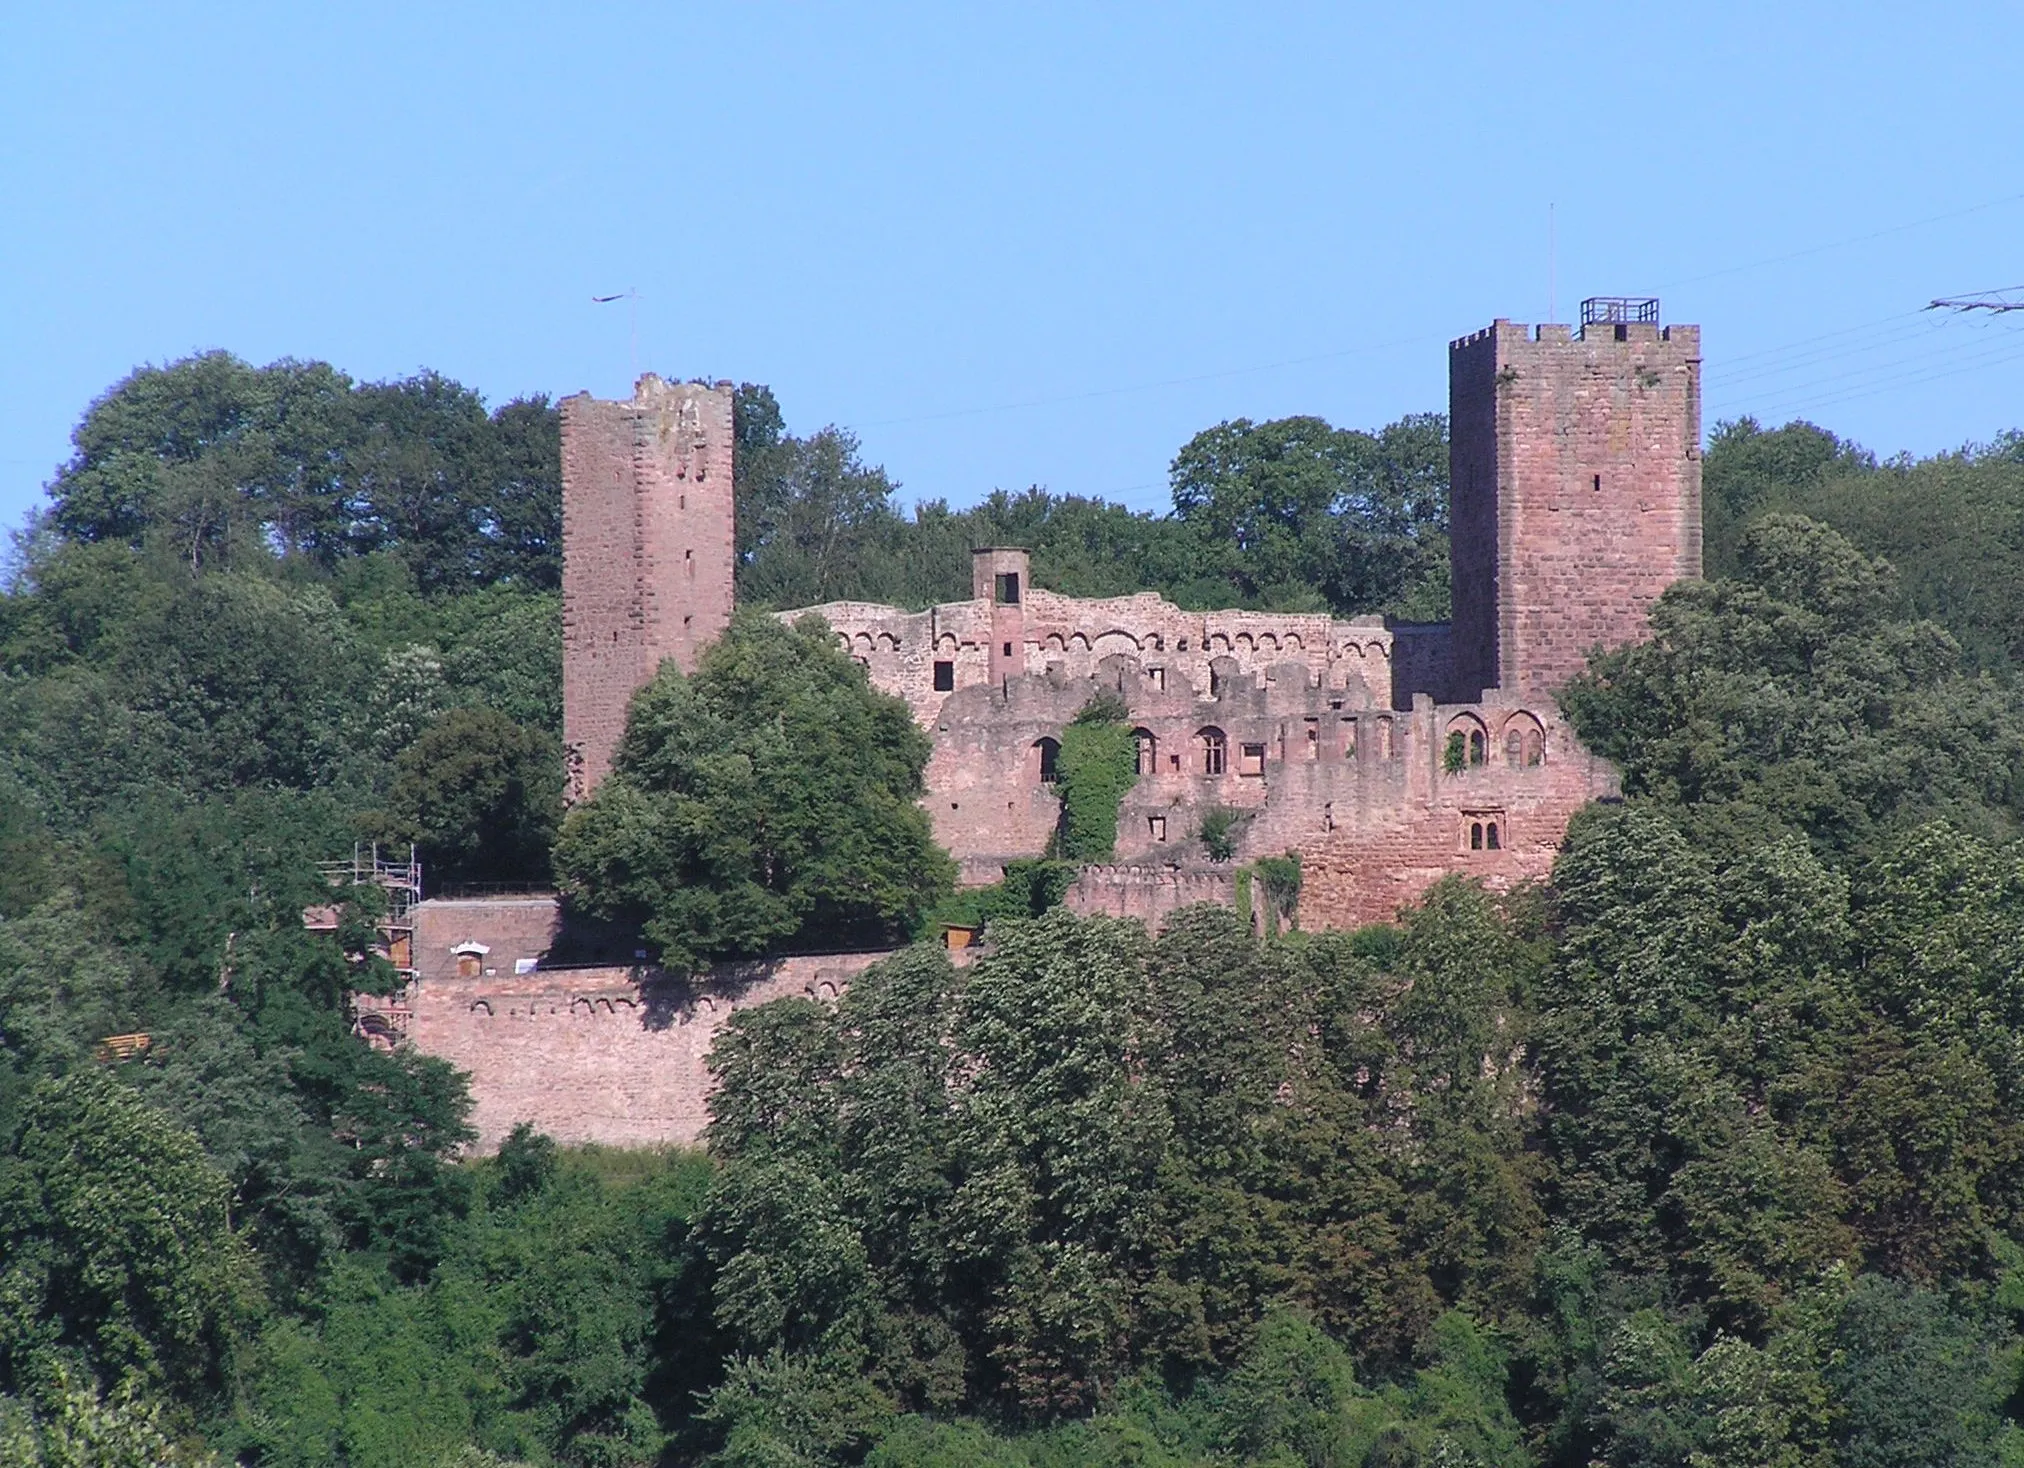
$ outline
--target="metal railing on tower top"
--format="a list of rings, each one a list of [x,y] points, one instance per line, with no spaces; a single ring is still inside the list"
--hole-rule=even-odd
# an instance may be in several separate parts
[[[1656,324],[1659,320],[1659,298],[1607,297],[1591,297],[1581,301],[1581,325],[1642,323]]]

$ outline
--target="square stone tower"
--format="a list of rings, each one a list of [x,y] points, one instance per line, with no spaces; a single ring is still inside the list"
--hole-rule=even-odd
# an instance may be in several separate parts
[[[1702,571],[1699,327],[1659,326],[1657,300],[1597,298],[1584,302],[1582,327],[1516,325],[1504,320],[1450,345],[1453,696],[1468,699],[1495,687],[1551,693],[1582,669],[1592,647],[1619,645],[1648,637],[1647,611],[1667,585]]]
[[[581,394],[562,400],[564,730],[571,800],[585,797],[608,771],[623,733],[628,701],[668,657],[690,672],[702,648],[724,631],[732,613],[734,569],[733,416],[731,383],[669,383],[650,373],[639,378],[631,401],[605,401]]]

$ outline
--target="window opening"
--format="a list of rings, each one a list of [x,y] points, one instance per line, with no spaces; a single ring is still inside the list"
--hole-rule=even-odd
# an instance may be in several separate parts
[[[1469,763],[1473,766],[1483,765],[1486,761],[1486,740],[1482,730],[1474,730],[1469,733],[1468,745],[1469,749]]]
[[[1512,730],[1507,735],[1505,743],[1507,765],[1514,768],[1520,767],[1523,762],[1523,736],[1518,730]]]
[[[1166,673],[1164,668],[1156,667],[1147,670],[1148,679],[1156,690],[1164,692],[1166,688]]]
[[[1358,739],[1357,720],[1353,717],[1345,717],[1340,721],[1341,725],[1343,756],[1346,760],[1356,760],[1358,749]]]
[[[952,660],[936,660],[933,666],[933,690],[940,692],[952,691],[955,685],[954,676],[955,666]]]
[[[1485,822],[1485,842],[1488,850],[1500,850],[1499,829],[1498,825],[1495,821]]]
[[[1002,643],[1002,655],[1008,658],[1012,656],[1013,652],[1013,646],[1011,642]]]
[[[1319,737],[1319,719],[1311,717],[1304,720],[1306,745],[1306,757],[1310,760],[1318,760],[1320,752]]]
[[[1153,815],[1148,818],[1148,826],[1150,838],[1155,842],[1164,842],[1168,839],[1167,834],[1167,818],[1163,815]]]
[[[1140,728],[1133,731],[1136,748],[1135,772],[1141,776],[1152,775],[1158,773],[1157,742],[1155,736],[1148,730]]]
[[[1239,774],[1247,776],[1263,776],[1266,757],[1266,745],[1262,743],[1245,743],[1241,745]]]
[[[1593,491],[1599,493],[1602,487],[1600,473],[1593,475]]]
[[[1472,850],[1481,850],[1484,846],[1484,824],[1478,820],[1470,823],[1469,836],[1469,845]]]
[[[1017,605],[1020,601],[1020,578],[1018,572],[1003,572],[996,575],[996,600],[1000,605]]]
[[[1202,774],[1209,776],[1221,776],[1226,773],[1227,759],[1227,746],[1222,731],[1212,728],[1201,731],[1198,737],[1202,759]]]
[[[1037,771],[1039,780],[1044,783],[1055,783],[1058,777],[1057,764],[1060,747],[1059,742],[1049,737],[1043,737],[1035,743],[1034,748],[1037,752]]]

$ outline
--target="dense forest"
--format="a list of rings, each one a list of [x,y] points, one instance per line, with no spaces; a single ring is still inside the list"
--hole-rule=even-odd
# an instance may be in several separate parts
[[[0,603],[0,1461],[12,1464],[569,1465],[1556,1465],[1619,1468],[2024,1464],[2024,438],[1884,462],[1814,425],[1718,424],[1705,453],[1708,577],[1664,598],[1651,644],[1601,655],[1563,701],[1584,739],[1623,768],[1626,797],[1578,820],[1547,886],[1501,895],[1451,881],[1388,927],[1259,936],[1227,910],[1192,909],[1164,932],[1048,909],[1042,882],[993,908],[990,949],[965,969],[923,945],[872,968],[835,1008],[791,1000],[740,1014],[720,1044],[709,1154],[566,1149],[523,1129],[494,1158],[467,1158],[463,1079],[439,1062],[354,1041],[345,996],[390,981],[370,942],[377,894],[330,887],[317,865],[368,839],[417,844],[434,885],[562,880],[575,901],[651,927],[677,962],[847,921],[820,860],[789,891],[704,839],[664,778],[765,735],[744,708],[850,723],[853,757],[812,761],[792,839],[860,867],[839,826],[878,801],[884,920],[906,926],[948,878],[901,799],[925,750],[818,640],[742,630],[705,676],[661,679],[640,702],[610,802],[560,810],[557,415],[538,397],[495,408],[440,376],[361,384],[321,363],[249,366],[219,353],[134,373],[86,411],[42,513],[18,534]],[[792,435],[768,390],[738,392],[740,597],[779,608],[850,596],[916,606],[967,593],[970,544],[1030,544],[1039,583],[1086,596],[1155,587],[1181,603],[1445,615],[1445,423],[1431,414],[1360,432],[1310,418],[1216,424],[1176,451],[1167,515],[1032,489],[909,509],[847,431]],[[778,793],[748,779],[711,808],[723,830]],[[340,932],[306,933],[302,909],[337,898]],[[703,720],[710,738],[684,748],[659,731]]]

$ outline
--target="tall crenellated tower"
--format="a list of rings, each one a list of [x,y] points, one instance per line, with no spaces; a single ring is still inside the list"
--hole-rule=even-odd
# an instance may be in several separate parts
[[[1546,323],[1533,329],[1503,320],[1450,345],[1453,694],[1468,699],[1491,687],[1551,693],[1583,668],[1589,649],[1644,639],[1649,608],[1666,586],[1702,571],[1699,327],[1659,325],[1656,299],[1594,298],[1583,303],[1580,330]]]
[[[731,383],[669,383],[650,373],[639,378],[631,401],[607,401],[580,394],[562,401],[564,724],[571,799],[581,799],[608,771],[621,739],[629,699],[669,657],[692,671],[701,649],[724,630],[732,613],[734,572],[733,415]]]

